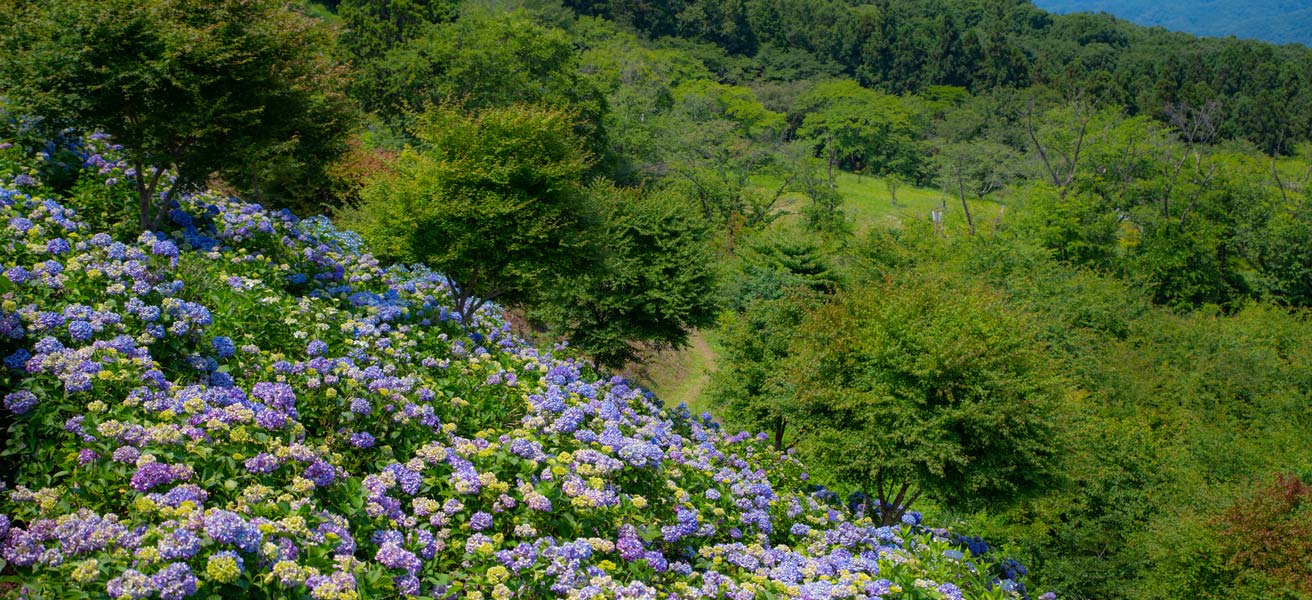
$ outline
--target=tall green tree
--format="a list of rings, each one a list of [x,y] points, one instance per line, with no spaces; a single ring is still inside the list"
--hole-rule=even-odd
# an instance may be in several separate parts
[[[602,256],[594,268],[558,278],[554,298],[541,312],[561,330],[573,344],[588,352],[599,364],[615,368],[642,358],[643,348],[676,348],[685,345],[690,331],[713,324],[716,315],[714,255],[709,238],[710,229],[688,200],[668,192],[649,193],[597,182],[587,193],[601,215],[601,226],[592,233]]]
[[[799,99],[797,111],[804,116],[797,133],[800,137],[813,141],[820,155],[827,161],[829,186],[834,187],[835,170],[841,167],[880,174],[889,173],[909,174],[918,152],[914,143],[918,132],[913,122],[912,113],[899,98],[860,87],[854,80],[839,80],[820,84]]]
[[[582,139],[574,132],[575,114],[564,109],[522,105],[486,109],[470,113],[455,105],[441,105],[424,114],[415,130],[423,145],[405,150],[389,170],[364,188],[362,205],[342,218],[361,232],[380,259],[424,263],[444,274],[453,291],[457,310],[465,324],[490,300],[518,306],[543,299],[550,283],[565,273],[584,271],[595,263],[596,250],[589,242],[590,231],[596,226],[581,186],[590,161]]]
[[[606,107],[604,96],[579,72],[577,55],[569,35],[561,29],[536,23],[526,13],[488,13],[472,10],[455,21],[426,27],[412,38],[391,47],[377,63],[373,89],[361,91],[366,107],[381,113],[385,119],[405,125],[406,115],[421,113],[428,105],[444,102],[460,102],[470,109],[504,106],[522,102],[566,106],[579,114],[575,127],[589,141],[591,151],[599,155],[604,147],[604,131],[601,126]]]
[[[778,288],[779,296],[748,298],[741,312],[728,312],[721,318],[719,330],[723,351],[717,360],[718,366],[706,391],[706,396],[718,415],[731,425],[749,431],[763,431],[769,434],[775,449],[782,451],[796,443],[798,437],[792,388],[777,376],[778,369],[790,356],[790,340],[807,315],[821,303],[823,296],[806,286]]]
[[[444,0],[343,0],[337,10],[342,23],[341,47],[349,57],[358,73],[352,85],[351,94],[368,110],[389,112],[397,108],[388,104],[392,100],[389,83],[394,65],[387,53],[405,46],[426,33],[437,24],[451,21],[456,16],[457,2]]]
[[[320,22],[292,10],[279,0],[62,0],[58,2],[7,0],[0,4],[0,88],[23,109],[56,124],[103,130],[123,146],[133,168],[142,230],[157,227],[170,202],[182,191],[200,185],[218,170],[242,170],[258,178],[262,167],[312,146],[319,160],[333,154],[352,122],[342,87],[342,66],[331,60],[329,33]]]
[[[458,3],[447,0],[342,0],[337,10],[344,27],[341,43],[344,49],[358,60],[373,60],[382,57],[389,50],[421,35],[430,25],[446,21],[454,17]]]

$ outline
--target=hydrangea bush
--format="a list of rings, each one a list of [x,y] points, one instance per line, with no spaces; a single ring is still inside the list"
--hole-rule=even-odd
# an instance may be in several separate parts
[[[901,528],[876,527],[863,511],[806,482],[803,465],[754,436],[724,431],[708,417],[670,408],[623,379],[602,375],[564,346],[542,351],[517,338],[492,306],[461,324],[441,276],[419,267],[383,267],[324,219],[303,220],[207,192],[188,197],[172,210],[165,231],[139,235],[94,229],[73,207],[81,200],[131,198],[124,169],[107,139],[89,138],[78,145],[85,159],[75,194],[53,199],[32,159],[15,147],[0,147],[0,335],[4,489],[0,491],[0,595],[45,598],[311,597],[325,600],[409,596],[444,598],[1020,598],[1017,565],[992,561],[982,544],[920,525],[914,513]]]

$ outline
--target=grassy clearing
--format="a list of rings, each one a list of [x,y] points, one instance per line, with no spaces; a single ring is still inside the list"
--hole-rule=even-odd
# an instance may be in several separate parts
[[[713,339],[714,332],[698,330],[690,336],[688,346],[681,349],[658,352],[633,374],[641,384],[652,391],[668,406],[676,406],[681,403],[687,403],[694,415],[710,411],[702,394],[709,383],[710,375],[714,370],[718,350]]]
[[[837,186],[844,199],[843,209],[854,233],[859,237],[877,227],[897,228],[909,220],[929,220],[932,209],[943,207],[945,222],[950,230],[965,227],[966,220],[958,197],[952,192],[903,184],[897,190],[897,202],[895,206],[886,179],[843,172],[836,177]],[[967,199],[976,227],[982,230],[991,229],[1003,205],[991,200]],[[789,193],[781,198],[778,209],[786,214],[778,222],[787,222],[800,217],[800,212],[808,201],[799,193]],[[755,182],[762,193],[771,193],[779,181],[761,178]]]

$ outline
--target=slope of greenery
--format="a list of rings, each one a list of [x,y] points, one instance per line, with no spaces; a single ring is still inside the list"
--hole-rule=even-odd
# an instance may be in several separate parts
[[[805,467],[747,434],[729,435],[711,420],[670,408],[622,379],[605,377],[566,350],[541,351],[512,336],[492,304],[461,316],[446,278],[421,267],[381,267],[349,232],[206,192],[185,196],[161,230],[119,240],[80,219],[133,194],[120,153],[101,138],[64,148],[84,158],[69,197],[42,184],[41,161],[7,142],[0,151],[0,236],[6,267],[1,281],[6,491],[0,498],[4,595],[23,598],[276,597],[339,599],[382,597],[760,598],[793,597],[1021,598],[1022,587],[986,557],[971,555],[961,537],[920,526],[918,513],[889,528],[863,505],[847,508],[824,488],[804,493]]]
[[[1033,568],[1026,581],[1069,599],[1309,598],[1306,545],[1280,542],[1312,531],[1308,337],[1312,274],[1312,49],[1242,40],[1197,38],[1099,15],[1052,15],[1023,0],[328,1],[311,5],[275,0],[0,0],[0,76],[5,196],[3,337],[12,483],[0,506],[18,524],[6,533],[1,576],[39,588],[42,595],[181,596],[203,587],[220,595],[389,596],[418,589],[425,596],[1009,597],[1025,569],[982,543],[912,526],[920,517],[981,534]],[[685,379],[649,362],[661,388],[720,417],[733,436],[608,376],[689,342],[695,330],[715,344],[696,348]],[[261,198],[268,206],[325,208],[357,238],[225,197]],[[110,128],[122,150],[108,149],[94,126]],[[90,546],[65,542],[96,526]],[[493,304],[516,316],[514,336]]]
[[[1091,12],[1105,12],[1135,23],[1204,36],[1221,37],[1232,36],[1278,43],[1296,43],[1312,47],[1312,9],[1299,0],[1192,0],[1188,1],[1138,0],[1035,0],[1034,4],[1046,10],[1058,13]]]

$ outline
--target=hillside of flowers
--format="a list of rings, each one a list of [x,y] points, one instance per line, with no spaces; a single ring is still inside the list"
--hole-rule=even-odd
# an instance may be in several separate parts
[[[464,324],[451,310],[443,277],[422,268],[379,265],[351,234],[336,231],[322,218],[305,220],[209,192],[185,197],[159,231],[138,235],[103,218],[104,200],[131,196],[130,176],[107,139],[64,140],[79,161],[68,193],[43,184],[54,153],[0,143],[0,335],[3,454],[0,458],[0,598],[311,598],[337,600],[415,596],[434,598],[1022,598],[1021,566],[997,559],[981,542],[922,525],[914,512],[900,528],[875,527],[862,509],[809,482],[803,465],[748,434],[723,431],[713,420],[670,407],[624,380],[599,373],[567,348],[538,349],[517,338],[493,307]]]

